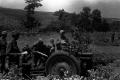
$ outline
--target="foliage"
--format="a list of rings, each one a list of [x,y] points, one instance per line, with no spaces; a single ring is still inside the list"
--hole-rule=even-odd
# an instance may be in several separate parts
[[[107,66],[101,66],[101,65],[97,67],[97,69],[88,70],[89,76],[90,77],[86,77],[77,75],[73,75],[68,77],[64,77],[64,80],[119,80],[120,78],[120,74],[119,73],[115,73],[113,67],[109,65]],[[48,75],[47,78],[51,80],[61,80],[61,78],[59,76],[55,75]]]
[[[90,31],[91,29],[91,9],[88,7],[83,7],[82,11],[80,13],[80,21],[78,25],[87,31]]]
[[[94,65],[93,63],[94,66],[98,65],[102,65],[105,66],[110,63],[114,63],[112,62],[115,61],[117,59],[114,55],[106,53],[100,53],[96,52],[98,53],[94,53],[93,57],[93,61]]]
[[[1,78],[6,80],[8,79],[9,80],[19,80],[23,79],[21,71],[21,69],[19,68],[15,65],[10,68],[8,73]]]
[[[71,25],[70,20],[71,22],[71,14],[67,12],[63,9],[60,10],[55,12],[54,15],[59,17],[58,18],[58,19],[60,23],[58,23],[61,30],[62,29],[69,29]]]
[[[77,51],[82,53],[85,52],[89,52],[90,50],[89,46],[92,42],[91,36],[88,34],[88,32],[90,29],[90,23],[91,25],[90,20],[90,15],[91,9],[88,7],[84,7],[82,11],[80,13],[78,19],[79,17],[79,21],[74,23],[76,24],[74,25],[76,25],[74,30],[72,31],[72,35],[75,40],[76,40],[78,45],[74,45],[77,46],[78,51],[77,49]],[[77,14],[76,16],[78,16]]]
[[[74,42],[78,44],[73,45],[76,46],[78,50],[76,51],[81,52],[83,52],[81,53],[86,52],[87,52],[91,51],[89,46],[92,42],[91,36],[88,34],[89,33],[84,30],[80,28],[82,27],[77,26],[79,27],[76,27],[76,29],[72,31],[72,35],[75,40],[77,40]]]
[[[69,22],[69,24],[74,26],[78,26],[85,30],[89,32],[97,31],[101,32],[105,32],[110,31],[110,27],[106,20],[104,19],[103,18],[101,14],[101,11],[98,9],[91,10],[91,8],[89,7],[83,7],[82,12],[81,10],[79,14],[73,13],[69,13],[67,12],[63,9],[55,12],[54,15],[58,16],[58,20],[62,21],[63,23],[61,26],[64,28],[67,22],[68,24]]]
[[[38,26],[39,26],[40,22],[39,24],[39,21],[36,20],[34,15],[35,11],[35,8],[41,7],[42,5],[40,2],[43,0],[25,0],[25,4],[26,3],[29,5],[25,6],[24,10],[28,13],[26,14],[27,20],[24,24],[27,28],[32,28]]]
[[[54,32],[59,31],[60,31],[61,27],[59,26],[63,23],[62,22],[58,20],[56,21],[51,21],[51,22],[47,27],[47,29],[46,27],[44,31],[56,31]]]
[[[71,13],[70,21],[71,19],[70,23],[71,21],[71,25],[76,26],[79,24],[80,19],[80,15],[75,13]]]
[[[67,80],[120,80],[120,74],[115,72],[114,71],[114,67],[110,65],[104,66],[100,65],[95,68],[97,69],[94,69],[88,70],[89,75],[90,76],[86,77],[79,75],[74,75],[70,76],[66,74],[68,73],[64,73],[65,76],[62,78],[58,75],[52,75],[50,74],[46,76],[36,76],[36,78],[31,77],[31,80],[62,80],[60,79]],[[27,80],[25,79],[21,76],[22,74],[21,73],[21,69],[16,66],[12,66],[9,71],[8,74],[4,75],[1,79],[17,80]]]
[[[43,5],[40,3],[42,0],[25,0],[25,3],[29,4],[24,8],[27,12],[29,14],[34,14],[35,8],[37,8]]]

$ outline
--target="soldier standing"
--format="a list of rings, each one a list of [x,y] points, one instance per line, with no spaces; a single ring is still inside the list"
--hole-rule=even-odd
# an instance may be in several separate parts
[[[61,42],[66,43],[68,43],[68,39],[66,38],[64,30],[60,30],[60,36]]]
[[[14,61],[12,62],[17,61],[15,62],[18,66],[19,64],[19,55],[15,54],[18,53],[20,53],[20,51],[18,47],[17,40],[19,39],[19,35],[21,34],[17,33],[13,32],[15,33],[12,33],[12,40],[8,45],[7,49],[7,53],[9,56],[9,61]],[[12,53],[12,54],[11,55],[11,53]],[[13,55],[13,53],[14,53],[14,54]]]
[[[41,38],[38,38],[40,39],[36,42],[35,43],[32,47],[32,49],[33,51],[37,51],[47,55],[49,55],[50,49],[46,46]],[[34,58],[35,66],[39,65],[37,64],[39,60],[40,61],[42,62],[40,64],[45,61],[42,61],[41,55],[40,57],[38,54],[34,54]]]
[[[60,30],[60,45],[63,51],[64,49],[66,51],[67,50],[68,51],[69,42],[65,35],[65,34],[64,30]]]
[[[5,64],[6,52],[7,42],[6,38],[7,36],[7,32],[5,31],[3,31],[1,35],[0,44],[0,57],[1,61],[0,59],[1,65],[1,72],[3,73],[5,70]]]
[[[50,53],[56,52],[55,51],[55,43],[53,38],[51,38],[50,41],[51,45],[50,46]]]
[[[44,51],[44,46],[45,46],[43,41],[40,37],[38,40],[38,41],[33,44],[32,49],[34,51],[38,51],[44,53],[45,49]]]
[[[58,50],[62,50],[61,43],[59,39],[57,39],[56,44],[57,51]]]
[[[115,32],[113,32],[111,36],[111,42],[113,43],[115,39]]]

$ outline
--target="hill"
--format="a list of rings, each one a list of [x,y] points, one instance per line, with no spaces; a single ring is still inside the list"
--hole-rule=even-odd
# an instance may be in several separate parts
[[[10,30],[15,30],[24,31],[28,30],[22,25],[22,23],[26,18],[26,12],[23,10],[17,9],[13,9],[0,7],[0,30],[7,30],[5,29]],[[35,32],[41,30],[41,29],[45,29],[48,25],[49,23],[50,25],[50,22],[57,20],[57,16],[53,15],[53,13],[51,12],[43,12],[37,11],[35,14],[36,18],[40,21],[38,22],[41,22],[42,26],[37,27],[33,29],[33,33],[35,30]],[[111,29],[117,31],[115,30],[120,31],[120,27],[119,29],[120,23],[120,19],[116,18],[103,18],[106,19],[109,24],[110,22]]]
[[[0,25],[1,29],[16,30],[16,29],[22,31],[26,30],[24,26],[21,24],[24,19],[25,21],[26,15],[25,17],[26,13],[24,10],[16,9],[4,8],[0,7]],[[41,22],[42,26],[40,26],[34,30],[39,30],[40,28],[44,28],[52,21],[56,20],[57,18],[58,17],[54,16],[52,12],[36,12],[35,15],[36,15],[38,20]]]

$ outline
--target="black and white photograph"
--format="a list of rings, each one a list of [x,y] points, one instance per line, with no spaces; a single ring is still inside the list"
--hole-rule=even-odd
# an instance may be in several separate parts
[[[0,0],[0,80],[120,80],[120,0]]]

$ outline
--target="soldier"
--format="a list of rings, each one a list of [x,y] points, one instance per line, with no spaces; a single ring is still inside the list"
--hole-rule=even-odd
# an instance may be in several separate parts
[[[0,57],[1,61],[0,59],[1,65],[1,72],[3,73],[5,70],[5,64],[6,52],[7,43],[6,36],[7,38],[7,33],[8,32],[4,31],[1,33],[0,46]]]
[[[33,44],[32,49],[34,51],[44,52],[43,49],[42,49],[44,44],[42,39],[40,38],[39,37],[38,41]]]
[[[50,55],[47,53],[50,53],[50,49],[46,46],[41,38],[39,38],[39,40],[32,46],[32,50],[35,51],[37,51],[47,55]],[[40,57],[42,57],[36,54],[38,53],[34,54],[35,58],[34,60],[35,64],[36,67],[38,62],[40,59],[42,60]],[[42,61],[41,60],[41,62],[42,62]],[[43,62],[44,62],[45,61],[43,61]]]
[[[68,43],[68,39],[66,38],[64,30],[60,30],[60,34],[61,42],[66,43]]]
[[[57,39],[56,44],[57,51],[58,50],[62,50],[61,43],[59,39]]]
[[[65,35],[65,34],[64,30],[60,30],[60,37],[61,41],[60,39],[60,45],[63,51],[64,49],[66,51],[67,50],[68,51],[69,42]]]
[[[49,56],[53,53],[54,53],[56,49],[56,45],[53,38],[51,38],[50,41],[50,45],[47,46],[50,54],[47,55]]]
[[[113,43],[115,39],[115,32],[113,32],[111,36],[111,42]]]
[[[18,65],[19,65],[19,55],[15,54],[18,53],[20,53],[20,51],[18,47],[17,40],[19,39],[19,35],[21,34],[13,32],[12,35],[12,40],[8,45],[7,49],[7,53],[9,56],[9,61],[13,61],[13,62],[16,61],[15,63]],[[12,54],[11,55],[11,53],[12,53]],[[11,63],[12,62],[10,62],[10,63]]]
[[[55,51],[55,43],[53,38],[51,38],[50,41],[51,45],[50,46],[50,53],[56,52]]]

